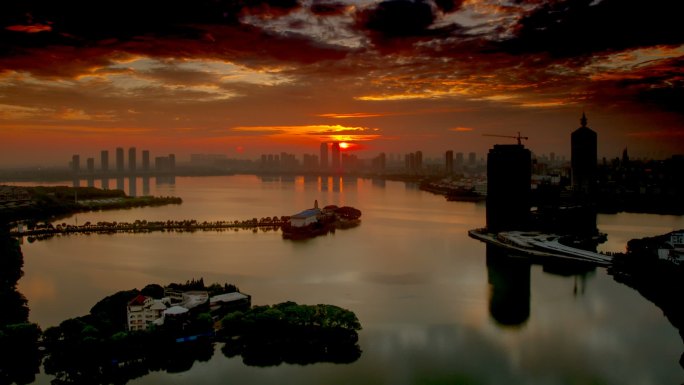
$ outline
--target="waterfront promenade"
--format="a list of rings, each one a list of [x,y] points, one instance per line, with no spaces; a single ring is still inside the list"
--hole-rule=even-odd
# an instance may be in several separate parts
[[[166,221],[153,221],[137,220],[131,223],[127,222],[101,222],[93,223],[87,222],[82,225],[52,224],[43,225],[21,231],[14,228],[10,233],[14,236],[22,236],[45,237],[56,235],[103,233],[128,233],[162,231],[174,231],[178,232],[191,231],[205,231],[235,229],[278,229],[289,222],[289,217],[266,217],[258,219],[226,221],[200,222],[196,220]]]
[[[590,263],[600,266],[609,266],[612,262],[612,256],[571,247],[559,243],[560,235],[548,234],[537,232],[530,232],[514,231],[495,233],[489,233],[484,229],[475,229],[468,232],[469,236],[476,239],[525,254],[545,260],[552,258],[563,259],[571,261]]]

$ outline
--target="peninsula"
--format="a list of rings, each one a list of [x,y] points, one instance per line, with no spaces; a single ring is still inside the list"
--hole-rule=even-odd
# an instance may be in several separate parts
[[[4,223],[23,220],[33,222],[55,218],[81,212],[102,210],[123,209],[136,207],[157,206],[182,203],[182,199],[178,197],[155,197],[151,196],[135,197],[127,196],[122,190],[107,190],[90,187],[45,186],[31,187],[24,187],[0,185],[0,221]]]

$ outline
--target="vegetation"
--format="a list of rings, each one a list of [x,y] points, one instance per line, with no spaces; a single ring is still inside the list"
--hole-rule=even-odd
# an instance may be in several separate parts
[[[660,236],[630,240],[627,246],[627,253],[614,255],[613,264],[609,271],[616,281],[626,285],[636,290],[645,298],[652,302],[661,309],[671,324],[679,330],[680,335],[684,341],[684,309],[681,305],[681,294],[684,290],[684,265],[678,265],[666,260],[660,259],[657,254],[657,249],[665,247],[664,242],[670,238],[670,233]],[[680,360],[680,365],[684,368],[684,352]]]
[[[23,274],[23,255],[16,239],[10,237],[6,227],[0,224],[0,303],[2,307],[0,314],[0,385],[15,383],[20,384],[27,384],[33,382],[40,363],[41,356],[38,350],[38,341],[41,331],[37,324],[28,323],[29,311],[25,297],[16,288],[17,283]]]
[[[22,187],[27,193],[30,199],[29,204],[10,208],[4,208],[0,210],[0,220],[5,222],[25,219],[40,220],[73,214],[79,212],[100,210],[123,209],[136,207],[153,206],[182,203],[182,199],[177,197],[128,197],[122,190],[105,190],[92,187],[76,187],[58,186],[50,187],[41,186],[37,187]]]
[[[357,331],[361,329],[360,323],[353,312],[331,305],[300,305],[291,301],[271,306],[257,306],[245,312],[235,312],[227,315],[221,320],[218,335],[225,340],[226,344],[222,350],[227,357],[242,356],[244,363],[248,365],[265,366],[278,365],[284,363],[308,364],[318,362],[350,363],[360,358],[361,351],[357,343],[358,339]]]

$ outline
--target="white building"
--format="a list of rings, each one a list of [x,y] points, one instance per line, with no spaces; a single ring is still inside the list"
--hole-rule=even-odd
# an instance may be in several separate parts
[[[153,298],[141,295],[138,295],[128,303],[127,310],[127,326],[129,331],[145,330],[150,324],[161,317],[163,312],[168,307],[160,300],[154,300]]]
[[[314,204],[314,208],[305,210],[290,217],[290,225],[293,227],[304,227],[314,223],[318,222],[318,218],[321,214],[321,210],[319,209],[317,199]]]
[[[675,232],[670,234],[670,240],[665,243],[666,248],[659,248],[658,253],[659,258],[663,260],[667,260],[673,263],[678,265],[684,262],[684,232]]]

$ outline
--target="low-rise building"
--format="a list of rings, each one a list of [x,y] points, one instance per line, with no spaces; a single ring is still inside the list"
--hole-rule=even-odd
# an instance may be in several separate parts
[[[150,297],[139,295],[129,301],[127,308],[127,327],[129,331],[133,331],[144,330],[157,319],[161,318],[162,314],[167,307],[162,300],[156,300]]]
[[[321,210],[319,209],[317,199],[314,203],[314,208],[305,210],[290,217],[290,225],[293,227],[304,227],[314,223],[318,222],[318,219],[321,214]]]

